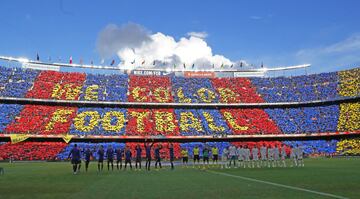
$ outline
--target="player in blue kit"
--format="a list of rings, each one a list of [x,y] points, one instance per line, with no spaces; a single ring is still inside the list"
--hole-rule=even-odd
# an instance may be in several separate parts
[[[80,150],[77,148],[77,144],[75,144],[73,148],[71,150],[68,156],[68,160],[69,159],[71,155],[71,163],[73,166],[73,173],[76,174],[77,174],[78,169],[78,165],[81,161],[80,158],[81,158],[80,154]]]
[[[146,170],[150,171],[151,157],[151,149],[154,144],[155,143],[148,144],[150,143],[145,142],[148,140],[145,139],[144,147],[146,152]]]
[[[116,162],[117,170],[122,169],[122,161],[123,153],[124,153],[122,149],[121,148],[117,148],[119,149],[115,149],[117,150],[115,151],[117,160]],[[120,169],[119,166],[119,162],[120,164]]]
[[[136,151],[135,169],[137,170],[138,168],[138,163],[139,165],[139,170],[141,170],[141,154],[142,150],[139,144],[138,143],[135,149]]]
[[[98,156],[98,170],[99,172],[103,170],[104,153],[104,150],[102,144],[97,152]]]
[[[130,165],[130,169],[132,169],[131,158],[132,158],[132,154],[130,149],[127,145],[125,148],[125,163],[124,167],[125,171],[128,163]]]
[[[88,169],[88,168],[92,154],[89,148],[86,148],[85,153],[84,151],[85,165],[85,169],[87,173]]]
[[[171,169],[174,170],[174,163],[173,165],[174,157],[174,148],[172,143],[170,143],[168,149],[169,147],[169,154],[171,166]]]
[[[113,162],[114,151],[111,145],[107,148],[106,152],[107,158],[107,167],[109,172],[110,168],[110,164],[112,169],[112,171],[114,167]]]
[[[155,162],[156,160],[155,165],[155,169],[157,169],[157,167],[158,163],[161,170],[162,167],[161,162],[161,158],[160,154],[161,154],[162,145],[158,144],[160,145],[157,145],[154,152],[155,154]]]

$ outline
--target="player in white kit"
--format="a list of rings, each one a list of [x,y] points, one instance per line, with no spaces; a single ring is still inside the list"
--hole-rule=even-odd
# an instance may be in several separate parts
[[[265,144],[264,143],[262,147],[261,145],[260,152],[262,164],[262,166],[265,166],[266,168],[267,154],[267,148]]]
[[[278,167],[280,164],[280,152],[278,146],[279,145],[275,145],[274,149],[273,147],[274,158],[273,167]]]
[[[244,169],[246,166],[250,168],[251,167],[250,164],[250,148],[249,150],[248,146],[245,146],[244,150],[243,148],[244,159],[245,163],[244,161]]]
[[[287,154],[286,153],[286,146],[283,144],[281,148],[281,156],[282,166],[285,167],[286,167],[286,160],[285,162]]]
[[[225,147],[222,152],[221,161],[222,159],[221,168],[221,169],[226,168],[228,168],[228,162],[227,164],[229,152],[227,148],[228,147]]]
[[[236,147],[232,145],[232,146],[229,147],[229,167],[231,167],[231,163],[233,162],[233,167],[236,168],[237,152],[237,151]]]
[[[294,160],[292,162],[291,167],[296,166],[297,166],[296,150],[296,148],[293,148],[291,145],[290,150],[291,150],[290,153],[290,159]]]
[[[243,149],[242,145],[240,145],[237,150],[237,154],[239,163],[239,167],[243,167],[244,165],[244,152],[243,154],[244,149]]]
[[[268,167],[271,168],[269,167],[273,166],[274,158],[274,150],[272,146],[269,146],[268,151]]]
[[[255,166],[255,162],[257,166],[259,168],[260,168],[259,159],[259,150],[256,145],[252,148],[252,168],[256,167]]]
[[[296,153],[296,157],[298,162],[298,166],[304,167],[303,155],[303,151],[302,147],[297,144],[296,147],[297,148]]]

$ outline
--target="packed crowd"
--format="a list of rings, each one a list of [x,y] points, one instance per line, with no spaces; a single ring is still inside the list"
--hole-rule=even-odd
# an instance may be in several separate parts
[[[329,106],[310,107],[298,108],[286,108],[282,109],[278,108],[272,109],[266,109],[266,111],[269,115],[276,123],[278,125],[282,132],[291,134],[298,133],[306,133],[329,132],[335,132],[337,129],[337,124],[339,113],[339,109],[337,105],[331,105]]]
[[[83,84],[82,89],[80,93],[80,100],[91,101],[127,101],[127,96],[128,80],[128,76],[124,74],[114,75],[104,75],[96,74],[98,75],[91,74],[87,74],[86,79]]]
[[[108,101],[155,102],[161,102],[205,103],[216,102],[230,103],[241,102],[287,102],[300,101],[323,100],[332,99],[343,96],[359,96],[360,75],[359,68],[345,71],[288,77],[262,78],[189,78],[174,76],[139,76],[123,74],[109,75],[98,75],[79,73],[68,73],[52,71],[40,71],[28,69],[0,67],[0,71],[2,75],[0,78],[0,96],[17,97],[49,98],[56,99]]]
[[[2,67],[0,65],[0,96],[11,97],[24,97],[27,92],[31,87],[35,79],[38,75],[39,71],[27,69],[12,68]]]
[[[0,129],[9,133],[25,133],[60,134],[68,132],[75,135],[179,135],[240,134],[253,134],[317,132],[335,132],[339,114],[338,105],[317,107],[276,109],[245,109],[241,110],[231,109],[212,110],[172,109],[127,109],[88,108],[50,107],[46,106],[18,105],[1,105]],[[216,102],[232,103],[237,102],[265,102],[257,91],[265,88],[263,84],[276,85],[291,92],[289,85],[300,86],[316,86],[323,89],[327,89],[330,81],[338,81],[334,72],[330,73],[290,78],[253,78],[256,88],[248,78],[209,78],[158,77],[129,76],[125,75],[88,75],[76,73],[63,73],[51,71],[44,71],[39,74],[35,72],[21,69],[10,69],[2,67],[6,74],[12,74],[19,71],[25,74],[29,73],[31,78],[29,82],[34,81],[29,91],[23,89],[22,93],[16,92],[24,96],[54,99],[125,101],[142,102],[201,102],[205,103]],[[346,112],[354,113],[348,122],[339,123],[339,126],[351,124],[352,128],[347,127],[342,129],[356,130],[358,108],[356,103],[351,105],[341,104],[342,110],[350,109]],[[311,99],[318,99],[319,92],[311,92],[304,94]],[[346,81],[347,76],[341,74],[340,82]],[[263,96],[268,101],[277,101],[267,97]],[[13,82],[13,80],[1,80],[5,82]],[[275,94],[285,99],[283,95]],[[36,120],[29,120],[29,118],[36,118]],[[336,91],[336,87],[331,89]]]
[[[331,156],[336,154],[345,155],[360,155],[360,139],[346,139],[341,141],[335,140],[300,141],[268,142],[215,142],[199,143],[195,142],[187,143],[173,143],[174,153],[174,159],[181,159],[183,155],[182,151],[186,149],[188,157],[193,158],[196,153],[195,147],[202,151],[207,147],[211,149],[214,147],[218,148],[218,152],[219,158],[223,155],[223,151],[231,146],[238,148],[245,146],[251,150],[255,147],[259,149],[264,145],[270,148],[279,147],[284,145],[287,156],[290,157],[291,149],[300,145],[305,155]],[[0,160],[66,160],[71,149],[73,148],[75,143],[66,144],[62,142],[25,142],[14,144],[4,142],[0,143]],[[84,158],[84,151],[88,148],[91,152],[92,160],[97,160],[98,156],[97,152],[101,145],[105,151],[107,148],[125,150],[125,146],[129,148],[133,154],[136,154],[136,148],[138,144],[141,149],[141,157],[145,158],[145,149],[143,143],[120,143],[116,142],[104,143],[87,143],[77,142],[78,147],[82,153],[82,158]],[[155,143],[154,147],[160,145],[164,148],[159,152],[162,159],[169,160],[169,152],[168,154],[169,143]],[[199,156],[202,160],[204,155],[200,152]],[[153,150],[150,155],[154,156]],[[106,153],[104,158],[107,158]]]
[[[8,143],[0,144],[0,160],[53,160],[57,160],[56,155],[60,153],[67,145],[66,143],[62,142],[22,142],[24,143],[20,143],[14,144]]]
[[[345,139],[343,140],[342,140],[337,143],[337,147],[336,149],[339,154],[344,155],[360,155],[360,139]]]
[[[78,108],[77,114],[72,123],[68,134],[77,135],[82,135],[80,136],[89,135],[108,135],[106,136],[115,135],[125,135],[125,121],[127,117],[127,113],[126,109],[120,108]]]
[[[96,135],[196,135],[251,134],[308,133],[346,131],[358,131],[360,127],[360,103],[342,103],[337,105],[295,108],[251,109],[158,109],[90,108],[62,107],[32,105],[0,104],[0,133],[53,134]],[[112,75],[96,75],[80,73],[69,73],[50,71],[40,71],[25,69],[0,67],[0,96],[52,99],[139,102],[148,102],[213,103],[237,103],[280,102],[334,99],[338,97],[360,96],[360,68],[345,71],[293,77],[263,78],[188,78],[173,76],[138,76],[122,74]],[[321,148],[320,153],[334,151],[334,143],[327,147],[328,142],[309,142],[309,147],[304,147],[305,152],[313,146]],[[359,142],[351,142],[354,146]],[[328,150],[323,148],[332,148]]]
[[[352,131],[360,129],[360,103],[358,102],[356,103],[342,103],[340,106],[340,110],[338,126],[338,131],[348,131],[346,130]],[[356,96],[360,96],[360,69],[358,68],[350,71],[340,71],[339,74],[340,82],[340,86],[339,95],[349,97]]]
[[[299,102],[303,101],[322,100],[326,100],[333,99],[338,97],[337,91],[338,85],[338,77],[336,71],[331,73],[324,73],[313,75],[307,75],[292,77],[261,78],[251,78],[252,83],[256,86],[258,92],[265,101],[270,102],[292,102],[296,101]]]

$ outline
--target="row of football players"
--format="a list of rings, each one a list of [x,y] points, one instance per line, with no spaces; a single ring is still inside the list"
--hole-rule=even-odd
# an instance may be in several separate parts
[[[233,145],[223,149],[220,164],[221,168],[240,167],[246,168],[247,167],[251,168],[258,167],[286,167],[287,149],[286,145],[277,146],[279,145],[272,146],[268,146],[264,144],[259,149],[256,145],[251,149],[246,145],[237,147]],[[295,166],[302,167],[304,166],[303,155],[303,149],[298,145],[295,147],[290,147],[290,159],[292,160],[290,165],[291,167]],[[197,164],[200,166],[200,150],[198,146],[195,146],[193,150],[193,164],[194,168]],[[209,165],[209,161],[210,151],[209,147],[205,146],[202,151],[202,155],[203,161],[202,165],[205,166]],[[211,148],[212,161],[213,165],[218,165],[218,148],[215,146]],[[186,167],[188,163],[188,152],[187,148],[183,148],[181,154],[183,159],[183,163]]]

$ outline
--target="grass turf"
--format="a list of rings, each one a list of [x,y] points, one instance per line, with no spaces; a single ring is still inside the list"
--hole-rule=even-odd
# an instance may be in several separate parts
[[[307,192],[250,181],[220,174],[210,173],[213,171],[271,182],[333,194],[349,198],[360,198],[360,158],[344,159],[305,159],[305,168],[272,168],[250,169],[215,169],[203,170],[177,167],[173,172],[168,167],[160,171],[118,171],[108,172],[105,167],[103,172],[99,174],[96,171],[96,163],[92,161],[88,174],[83,171],[78,175],[72,175],[70,163],[0,163],[0,167],[5,168],[5,175],[0,175],[0,198],[8,199],[17,198],[62,198],[74,198],[78,199],[85,198],[89,199],[94,198],[98,199],[103,198],[220,198],[329,198],[329,197]]]

